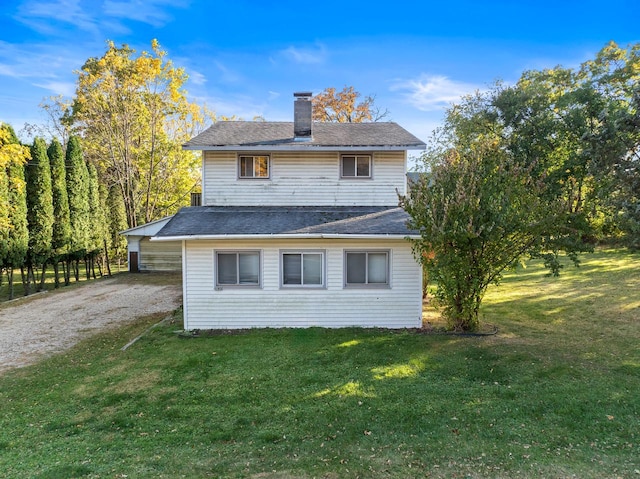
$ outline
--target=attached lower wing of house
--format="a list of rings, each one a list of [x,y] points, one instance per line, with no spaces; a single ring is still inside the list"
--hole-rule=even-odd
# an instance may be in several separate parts
[[[352,326],[398,328],[419,327],[422,321],[422,274],[407,238],[418,235],[407,228],[408,215],[398,205],[398,195],[406,192],[407,151],[426,148],[424,143],[395,123],[313,123],[311,117],[311,93],[295,93],[294,122],[218,122],[185,144],[183,149],[202,151],[202,206],[183,208],[166,222],[151,239],[151,243],[181,243],[185,329],[229,329],[263,327],[341,327]]]

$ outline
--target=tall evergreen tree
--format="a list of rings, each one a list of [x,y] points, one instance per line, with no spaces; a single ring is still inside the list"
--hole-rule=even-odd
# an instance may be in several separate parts
[[[96,169],[91,162],[87,162],[88,180],[89,219],[90,227],[87,254],[88,265],[91,265],[87,269],[87,279],[89,279],[90,273],[90,268],[95,279],[95,270],[94,272],[95,261],[103,248],[103,243],[106,231],[106,218],[104,212],[104,207],[101,201],[99,182]]]
[[[69,253],[69,249],[71,237],[71,231],[68,196],[66,182],[66,174],[64,153],[61,145],[57,139],[53,139],[47,151],[50,163],[52,182],[52,192],[54,215],[54,220],[52,236],[52,254],[51,261],[54,267],[55,281],[56,288],[59,287],[59,262]]]
[[[117,186],[112,186],[109,190],[106,203],[106,208],[109,213],[108,218],[109,231],[108,232],[111,258],[118,260],[118,269],[122,261],[126,258],[126,250],[127,252],[126,239],[118,233],[128,228],[126,212],[123,198],[119,189]]]
[[[8,239],[11,233],[10,226],[10,204],[8,200],[9,192],[9,180],[7,172],[8,167],[0,163],[0,265],[4,266],[6,258],[8,254]]]
[[[75,280],[79,282],[78,261],[85,256],[88,250],[90,229],[89,214],[89,178],[86,164],[84,160],[79,138],[72,135],[67,145],[65,163],[71,230],[70,255],[68,256],[65,282],[68,284],[71,264],[71,260],[75,260]]]
[[[101,261],[102,265],[101,274],[105,271],[108,276],[111,276],[110,259],[110,253],[109,255],[111,240],[109,232],[109,217],[110,215],[107,203],[108,197],[108,187],[102,182],[99,183],[100,206],[102,213],[101,217],[103,222],[102,225],[102,250]]]
[[[50,166],[45,141],[41,138],[36,138],[31,148],[31,159],[27,165],[27,216],[29,231],[27,265],[31,273],[34,266],[38,265],[42,266],[40,290],[44,287],[44,278],[46,270],[46,265],[50,258],[54,216],[53,207]]]
[[[6,228],[0,228],[1,243],[0,247],[4,250],[0,267],[5,268],[7,272],[9,291],[9,299],[13,299],[14,294],[13,283],[13,270],[18,267],[22,267],[25,261],[28,241],[26,190],[24,171],[24,165],[31,154],[29,149],[19,144],[17,136],[10,125],[0,125],[0,145],[6,161],[0,161],[4,167],[0,167],[0,178],[6,178],[6,196],[0,196],[1,199],[6,199],[6,207],[2,210],[7,216]]]
[[[7,270],[9,286],[9,299],[13,299],[14,295],[13,282],[13,270],[23,266],[25,262],[28,246],[29,232],[27,218],[27,200],[26,185],[24,171],[24,166],[18,162],[14,162],[8,167],[9,187],[9,203],[11,204],[10,217],[11,231],[7,243],[7,247],[8,253],[5,260],[5,266]]]
[[[10,233],[9,210],[10,203],[9,202],[9,177],[7,174],[7,166],[0,164],[0,264],[4,265],[4,260],[7,254],[7,240]]]

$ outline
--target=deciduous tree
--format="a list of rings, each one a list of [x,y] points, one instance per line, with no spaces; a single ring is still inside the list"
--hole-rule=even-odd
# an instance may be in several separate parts
[[[121,190],[129,227],[136,226],[140,222],[147,222],[174,211],[180,206],[188,204],[191,191],[199,184],[199,160],[193,152],[181,150],[181,145],[202,127],[207,115],[203,109],[188,101],[183,87],[187,77],[183,69],[174,66],[154,39],[151,51],[136,56],[136,51],[125,45],[118,47],[110,41],[106,52],[101,58],[90,58],[78,73],[77,88],[70,120],[83,138],[83,144],[88,157],[98,168],[107,185],[117,185]]]
[[[327,88],[322,92],[316,95],[312,99],[312,113],[314,121],[325,122],[354,123],[379,121],[387,117],[389,113],[386,109],[382,110],[375,105],[375,97],[370,95],[365,97],[362,101],[358,102],[361,94],[355,90],[353,86],[345,86],[341,92],[332,87]]]
[[[626,228],[632,239],[640,233],[640,214],[638,170],[640,145],[640,89],[640,44],[623,50],[613,43],[604,48],[593,61],[585,62],[578,70],[559,67],[547,70],[525,72],[515,85],[505,87],[499,84],[487,92],[468,96],[449,110],[441,135],[426,155],[427,179],[413,187],[403,204],[412,217],[411,224],[421,232],[422,239],[414,242],[416,255],[428,269],[429,277],[438,283],[437,295],[453,328],[473,331],[478,325],[478,311],[486,286],[499,280],[504,270],[526,257],[542,257],[552,273],[557,274],[561,267],[558,256],[563,251],[576,263],[578,252],[588,251],[595,235],[603,233],[602,218],[626,219],[616,224]]]

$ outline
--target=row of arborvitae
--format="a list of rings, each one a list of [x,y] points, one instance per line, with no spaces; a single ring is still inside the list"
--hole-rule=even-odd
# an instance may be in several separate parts
[[[68,285],[73,277],[76,281],[80,281],[80,261],[84,262],[86,278],[96,277],[96,267],[99,275],[110,274],[109,254],[121,255],[124,249],[117,232],[126,227],[123,206],[116,201],[120,196],[100,184],[95,167],[84,159],[79,139],[71,136],[66,146],[66,155],[62,145],[55,138],[48,146],[42,138],[36,138],[30,147],[21,145],[11,127],[7,125],[0,125],[0,268],[7,274],[10,300],[14,295],[13,270],[20,269],[25,295],[44,288],[47,266],[53,266],[56,289],[62,284]]]

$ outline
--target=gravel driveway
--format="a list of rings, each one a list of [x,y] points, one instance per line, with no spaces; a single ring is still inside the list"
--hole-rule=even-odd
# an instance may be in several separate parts
[[[158,313],[170,313],[182,304],[182,292],[180,275],[154,273],[150,274],[122,274],[115,277],[96,280],[91,282],[33,296],[0,305],[0,374],[8,369],[27,365],[35,362],[48,354],[68,348],[80,340],[99,330],[119,325],[138,317]]]

